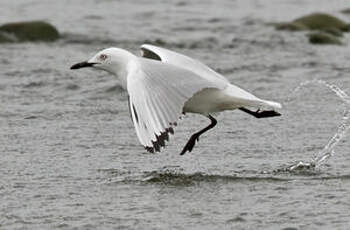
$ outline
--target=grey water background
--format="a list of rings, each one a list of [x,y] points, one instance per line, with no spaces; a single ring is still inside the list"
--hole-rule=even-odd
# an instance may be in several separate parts
[[[64,0],[60,1],[28,0],[0,0],[0,22],[42,19],[54,24],[65,37],[54,43],[33,43],[1,44],[0,52],[0,229],[348,229],[350,225],[350,145],[347,137],[342,138],[335,147],[333,155],[316,168],[292,171],[281,170],[299,161],[309,162],[322,151],[344,121],[348,107],[333,91],[321,84],[308,84],[294,91],[303,82],[318,79],[336,85],[349,95],[350,81],[350,36],[345,33],[345,46],[313,46],[308,43],[305,34],[276,31],[268,23],[286,21],[311,12],[320,11],[331,13],[349,22],[350,18],[338,12],[350,6],[350,1],[305,0],[191,1]],[[227,77],[232,82],[263,98],[279,101],[284,105],[281,117],[259,120],[235,110],[218,114],[218,126],[203,136],[192,153],[179,157],[179,152],[193,132],[207,125],[208,119],[190,114],[180,121],[174,135],[165,150],[156,154],[146,153],[138,141],[128,112],[127,95],[118,85],[118,80],[106,73],[89,70],[70,71],[69,67],[74,63],[85,60],[101,49],[112,46],[122,47],[138,54],[141,43],[157,40],[166,47],[199,59]]]

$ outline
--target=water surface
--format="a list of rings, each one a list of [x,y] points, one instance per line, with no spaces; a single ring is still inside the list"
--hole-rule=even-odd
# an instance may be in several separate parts
[[[2,0],[0,4],[0,22],[43,19],[57,26],[65,38],[53,43],[26,43],[1,45],[0,54],[0,176],[0,229],[323,229],[347,229],[350,223],[350,147],[347,136],[340,140],[334,148],[334,155],[317,168],[290,172],[283,169],[298,161],[311,162],[336,133],[348,108],[332,90],[319,84],[310,84],[293,93],[295,88],[307,80],[319,79],[337,85],[349,95],[350,77],[350,45],[349,35],[344,36],[345,46],[313,46],[308,43],[305,34],[276,31],[267,23],[290,20],[313,11],[326,11],[350,21],[338,11],[350,7],[349,1],[304,0],[294,1],[128,1],[91,0],[85,1]],[[127,95],[118,85],[118,80],[106,73],[89,70],[70,71],[69,67],[74,63],[85,60],[101,49],[111,46],[121,47],[137,53],[141,43],[158,41],[166,47],[199,59],[224,75],[232,82],[263,98],[281,102],[284,106],[281,117],[259,120],[237,111],[225,112],[217,116],[219,126],[204,135],[192,153],[179,157],[180,151],[192,133],[210,122],[206,118],[191,114],[181,120],[166,150],[156,154],[146,153],[138,141],[128,112]]]

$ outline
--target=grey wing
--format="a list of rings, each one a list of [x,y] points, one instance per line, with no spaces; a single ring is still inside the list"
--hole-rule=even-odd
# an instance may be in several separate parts
[[[146,44],[141,45],[141,53],[142,57],[153,59],[164,62],[169,64],[174,65],[180,68],[186,69],[194,73],[210,82],[215,82],[215,84],[220,84],[225,87],[230,82],[226,78],[213,70],[199,61],[182,54],[163,48],[152,45]]]
[[[176,122],[182,113],[185,102],[197,92],[206,88],[221,88],[220,84],[216,84],[208,81],[200,77],[193,72],[164,63],[140,58],[136,68],[128,75],[127,86],[129,97],[129,104],[131,115],[136,131],[139,140],[146,149],[151,152],[158,151],[165,146],[165,141],[169,140],[169,134],[173,134],[173,127]]]
[[[249,101],[249,106],[255,106],[259,107],[263,105],[274,108],[281,108],[281,105],[278,103],[270,101],[262,100],[245,90],[235,85],[229,83],[229,81],[223,76],[211,69],[207,66],[200,62],[182,54],[163,48],[147,44],[141,45],[141,52],[142,56],[148,58],[153,59],[173,65],[177,66],[177,67],[186,69],[196,74],[202,78],[213,84],[218,85],[223,89],[225,89],[224,93],[231,97],[232,99],[240,102],[245,101]]]

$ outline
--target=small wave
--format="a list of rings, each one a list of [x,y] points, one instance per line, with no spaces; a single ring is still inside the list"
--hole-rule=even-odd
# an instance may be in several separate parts
[[[27,120],[32,119],[36,119],[41,118],[39,116],[31,115],[29,116],[24,117],[24,119],[29,119]]]
[[[97,45],[105,47],[110,46],[136,47],[141,45],[145,43],[154,45],[159,46],[166,47],[185,48],[189,45],[185,43],[187,42],[175,42],[167,41],[161,38],[150,39],[142,40],[118,40],[110,38],[92,37],[88,36],[84,34],[79,34],[67,33],[63,35],[63,37],[62,41],[67,44],[91,45]]]
[[[206,26],[200,26],[196,25],[190,26],[192,25],[188,25],[184,26],[177,26],[172,28],[173,31],[183,31],[187,32],[204,31],[208,31],[210,28]]]
[[[84,17],[84,19],[89,20],[103,20],[103,17],[99,15],[88,15]]]
[[[45,85],[44,82],[30,82],[30,83],[23,85],[23,88],[36,88],[41,87]]]
[[[119,85],[118,84],[107,88],[105,91],[107,93],[124,93],[125,90]]]
[[[157,171],[138,173],[133,173],[129,171],[125,172],[116,169],[98,170],[101,172],[109,174],[106,180],[108,184],[143,184],[145,185],[150,184],[161,185],[180,186],[192,186],[204,183],[217,183],[221,184],[234,183],[280,183],[297,180],[309,181],[310,180],[350,180],[350,175],[334,175],[328,174],[316,169],[302,169],[291,171],[285,170],[281,168],[281,169],[270,172],[255,172],[256,176],[242,175],[228,175],[208,174],[200,172],[192,173],[189,174],[181,172],[171,171]]]
[[[36,68],[32,70],[31,69],[31,73],[36,74],[48,74],[52,73],[53,69],[52,71],[52,68]]]
[[[318,176],[322,174],[323,172],[317,169],[314,164],[300,161],[288,166],[284,166],[280,168],[273,171],[274,174],[284,174],[300,176]]]
[[[284,177],[278,176],[276,171],[274,171],[274,174],[270,174],[262,173],[267,176],[249,176],[227,175],[223,175],[207,174],[198,172],[191,174],[168,172],[156,172],[156,171],[145,174],[141,180],[141,182],[160,184],[178,185],[181,186],[192,185],[203,182],[206,183],[214,183],[219,182],[219,183],[242,182],[284,182],[297,179],[300,180],[350,180],[350,175],[323,175],[325,174],[317,169],[313,170],[307,169],[309,170],[288,171],[289,176]],[[286,176],[286,171],[283,170],[283,174]],[[291,175],[298,176],[298,177],[289,177]],[[282,170],[278,173],[281,174]],[[304,177],[299,177],[301,176],[306,176]]]
[[[196,183],[203,182],[219,182],[223,183],[234,182],[241,182],[248,181],[253,182],[266,181],[273,182],[286,181],[290,179],[285,178],[273,177],[269,176],[263,177],[252,176],[252,177],[247,176],[227,175],[215,175],[201,173],[197,172],[198,173],[189,174],[170,172],[159,172],[155,171],[146,174],[141,182],[152,183],[157,183],[175,185],[192,185]]]
[[[123,44],[127,43],[127,44],[131,43],[135,43],[133,41],[121,40],[116,40],[109,38],[90,37],[83,34],[76,34],[70,33],[66,33],[63,35],[63,39],[60,40],[67,44],[75,44],[90,45],[94,44],[104,46],[104,47],[110,45],[110,46],[118,44]]]
[[[207,22],[210,23],[218,23],[227,22],[230,20],[226,18],[213,17],[213,18],[208,19]]]
[[[320,180],[350,180],[350,175],[341,175],[331,176],[332,175],[318,178]]]
[[[76,90],[80,88],[79,85],[75,84],[68,84],[68,86],[67,84],[65,88],[68,90]]]
[[[66,33],[61,41],[67,44],[72,44],[95,45],[99,45],[104,47],[111,46],[136,47],[142,44],[150,44],[163,47],[170,48],[188,49],[209,48],[216,47],[220,45],[218,39],[214,37],[208,37],[200,39],[196,39],[179,41],[169,41],[162,38],[149,39],[143,40],[117,40],[110,38],[90,37],[82,34],[78,34]]]

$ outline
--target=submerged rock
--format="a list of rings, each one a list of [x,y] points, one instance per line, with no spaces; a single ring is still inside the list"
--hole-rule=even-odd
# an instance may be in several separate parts
[[[313,32],[315,33],[308,34],[309,40],[310,43],[315,44],[330,44],[341,45],[342,43],[337,37],[331,34],[323,32]]]
[[[7,34],[4,34],[0,32],[0,43],[5,43],[13,41],[14,38]]]
[[[350,16],[350,8],[348,8],[341,11],[343,14],[349,14]]]
[[[349,24],[348,24],[341,20],[331,15],[323,13],[315,13],[301,17],[293,21],[296,23],[299,23],[307,27],[308,29],[313,30],[323,30],[332,28],[337,29],[343,31],[349,31],[350,27]]]
[[[20,41],[18,42],[27,41],[53,41],[61,37],[60,36],[59,33],[55,27],[48,23],[43,21],[29,21],[27,22],[20,22],[8,23],[0,26],[0,42],[13,42]]]
[[[349,31],[350,29],[350,25],[343,21],[331,15],[324,13],[314,13],[309,15],[308,15],[298,18],[291,22],[283,23],[276,24],[276,29],[281,30],[297,31],[304,30],[329,30],[331,29],[341,31]]]
[[[313,44],[335,44],[339,45],[342,44],[341,40],[336,37],[340,37],[344,34],[342,33],[350,30],[350,24],[347,23],[331,15],[324,13],[313,13],[296,19],[291,22],[275,24],[275,28],[279,30],[296,31],[306,30],[315,31],[319,31],[307,35],[309,38],[309,42]]]
[[[322,31],[337,37],[342,37],[343,35],[342,31],[338,30],[340,29],[334,28],[329,28],[322,30]]]
[[[281,30],[296,31],[307,30],[308,28],[304,25],[299,23],[293,22],[288,22],[286,23],[277,23],[275,27],[277,30]]]

